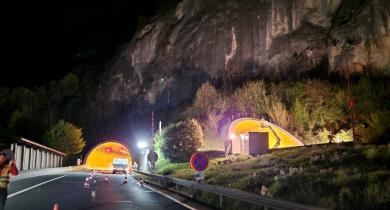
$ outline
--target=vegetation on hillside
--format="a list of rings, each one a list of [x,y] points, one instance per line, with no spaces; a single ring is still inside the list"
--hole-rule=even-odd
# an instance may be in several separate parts
[[[307,144],[313,144],[346,141],[352,140],[352,110],[348,106],[349,94],[346,84],[332,83],[327,80],[309,79],[303,81],[291,82],[268,83],[262,80],[249,82],[238,88],[231,94],[220,94],[209,82],[200,87],[192,104],[183,115],[194,117],[200,121],[205,133],[206,146],[217,139],[222,144],[224,134],[219,127],[226,125],[226,118],[240,114],[244,116],[260,116],[284,128]],[[352,83],[351,96],[356,104],[354,108],[356,119],[355,118],[356,137],[361,139],[364,143],[381,142],[389,142],[390,124],[390,84],[386,79],[363,77],[355,77]]]
[[[221,143],[224,139],[216,132],[218,129],[220,120],[224,117],[224,112],[227,106],[227,101],[217,89],[208,82],[206,82],[199,88],[194,98],[193,103],[190,107],[187,108],[183,114],[187,118],[197,118],[201,125],[203,130],[205,142],[204,146],[207,148],[216,148],[223,149]]]
[[[24,137],[39,143],[45,144],[43,138],[44,134],[52,128],[58,121],[62,119],[88,131],[85,133],[88,138],[95,136],[99,128],[96,122],[101,114],[99,111],[99,107],[96,101],[97,84],[96,73],[94,69],[85,67],[79,75],[72,73],[67,74],[60,81],[53,81],[46,85],[35,87],[18,87],[13,89],[0,87],[0,110],[2,110],[0,114],[0,138],[5,139],[11,139],[14,137]]]
[[[254,157],[242,155],[213,159],[206,173],[205,183],[253,192],[264,195],[307,204],[335,209],[390,209],[390,171],[388,165],[390,158],[389,134],[390,130],[390,85],[386,79],[361,76],[351,78],[351,97],[355,102],[354,110],[355,118],[355,138],[360,138],[366,145],[359,147],[354,147],[331,144],[315,146],[315,144],[346,141],[352,141],[352,109],[348,106],[349,92],[345,83],[333,83],[327,80],[309,79],[303,81],[271,83],[262,80],[249,82],[230,93],[223,93],[209,83],[205,83],[198,91],[192,105],[188,107],[183,116],[197,118],[205,132],[205,144],[212,144],[216,139],[222,143],[224,133],[220,127],[229,122],[231,115],[262,117],[284,128],[308,144],[313,144],[313,146],[274,151],[270,154]],[[194,171],[188,163],[189,158],[175,164],[167,159],[161,159],[157,164],[157,173],[192,180]],[[239,208],[254,209],[256,208],[227,199],[225,209],[235,209]],[[207,194],[197,193],[197,198],[209,204],[219,203],[218,198]],[[161,144],[156,145],[161,148]]]
[[[211,160],[209,167],[205,172],[205,183],[215,185],[242,190],[262,195],[311,205],[343,210],[350,209],[390,209],[390,170],[388,162],[390,161],[390,145],[381,146],[369,145],[359,147],[343,146],[335,144],[325,145],[295,148],[273,151],[269,154],[255,157],[244,155],[236,155],[223,158],[216,158]],[[159,168],[157,172],[163,174],[168,174],[175,177],[191,180],[194,172],[188,163],[173,164],[171,163]],[[228,200],[223,209],[257,209],[252,206]],[[198,198],[207,203],[214,204],[219,203],[218,199],[208,195],[197,194]]]

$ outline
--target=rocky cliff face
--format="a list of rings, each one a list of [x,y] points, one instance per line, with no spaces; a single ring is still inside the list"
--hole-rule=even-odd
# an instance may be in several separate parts
[[[272,78],[296,78],[302,73],[326,65],[329,70],[345,74],[356,71],[374,71],[380,74],[389,74],[390,64],[390,40],[389,35],[390,21],[390,6],[387,0],[359,0],[355,1],[335,0],[182,0],[172,12],[156,17],[136,33],[131,42],[124,46],[110,65],[105,76],[106,81],[101,88],[101,94],[107,104],[113,106],[117,103],[161,109],[168,106],[176,106],[191,99],[198,86],[205,80],[221,81],[224,85],[236,81],[241,81],[255,77]]]
[[[343,74],[349,74],[353,72],[360,72],[365,71],[377,74],[390,75],[390,1],[378,0],[368,1],[360,0],[355,2],[343,1],[334,16],[330,26],[328,29],[329,33],[327,45],[327,58],[329,62],[329,70]]]

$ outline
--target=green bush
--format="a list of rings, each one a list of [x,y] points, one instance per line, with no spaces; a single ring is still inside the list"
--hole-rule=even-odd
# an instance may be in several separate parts
[[[356,209],[354,206],[358,205],[357,200],[356,200],[354,195],[350,189],[346,187],[343,187],[338,194],[338,205],[337,209],[343,210]]]
[[[190,160],[191,155],[199,149],[203,143],[203,135],[202,128],[195,119],[189,120],[181,121],[175,124],[170,125],[164,132],[164,136],[162,136],[162,142],[157,144],[161,147],[158,148],[166,159],[172,162],[186,162]]]
[[[390,153],[386,146],[369,146],[365,151],[364,149],[363,154],[368,161],[373,165],[381,165],[386,166],[390,160]]]
[[[275,197],[277,197],[292,201],[314,205],[324,205],[324,200],[332,200],[332,203],[325,203],[325,207],[333,207],[334,203],[333,201],[332,194],[335,190],[335,187],[326,183],[326,181],[320,176],[314,176],[311,174],[301,174],[294,176],[283,178],[275,182],[271,185],[270,190],[271,194]]]
[[[388,170],[377,170],[379,171],[374,171],[369,173],[367,179],[368,183],[383,183],[389,180],[390,175],[390,171]]]
[[[383,184],[384,183],[370,185],[365,188],[364,193],[364,197],[366,202],[364,202],[364,206],[361,206],[367,209],[390,209],[390,193],[389,195],[390,189],[390,181],[388,181]]]

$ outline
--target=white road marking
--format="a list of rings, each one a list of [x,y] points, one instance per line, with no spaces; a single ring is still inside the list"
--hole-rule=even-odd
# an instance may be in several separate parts
[[[128,203],[132,204],[134,202],[130,201],[95,201],[93,202],[102,203]]]
[[[63,175],[63,176],[55,178],[52,179],[41,183],[25,189],[14,193],[7,196],[9,197],[6,198],[10,198],[22,193],[37,187],[50,182],[54,181],[58,179],[60,179],[68,175]]]
[[[154,189],[144,184],[144,187],[148,189],[158,193],[164,196],[169,199],[170,199],[179,204],[191,210],[197,210],[197,209],[190,206],[184,203],[183,203],[175,198],[171,196],[167,195],[162,192],[161,192],[156,189]],[[133,176],[132,179],[134,179]]]

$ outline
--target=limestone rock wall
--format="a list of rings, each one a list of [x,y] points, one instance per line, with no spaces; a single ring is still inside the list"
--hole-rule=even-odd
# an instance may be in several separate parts
[[[108,67],[105,83],[101,87],[102,98],[108,103],[136,104],[145,108],[149,106],[155,109],[171,106],[178,106],[182,103],[190,100],[201,83],[206,80],[220,81],[227,83],[231,81],[242,81],[255,77],[285,78],[297,76],[301,73],[314,69],[320,65],[327,64],[330,72],[334,71],[343,73],[379,69],[384,72],[390,65],[389,22],[389,4],[384,0],[365,0],[353,1],[337,0],[183,0],[170,13],[156,17],[136,33],[132,40],[124,46]],[[376,28],[375,36],[369,36],[370,27]],[[377,17],[381,17],[370,22],[367,17]]]

